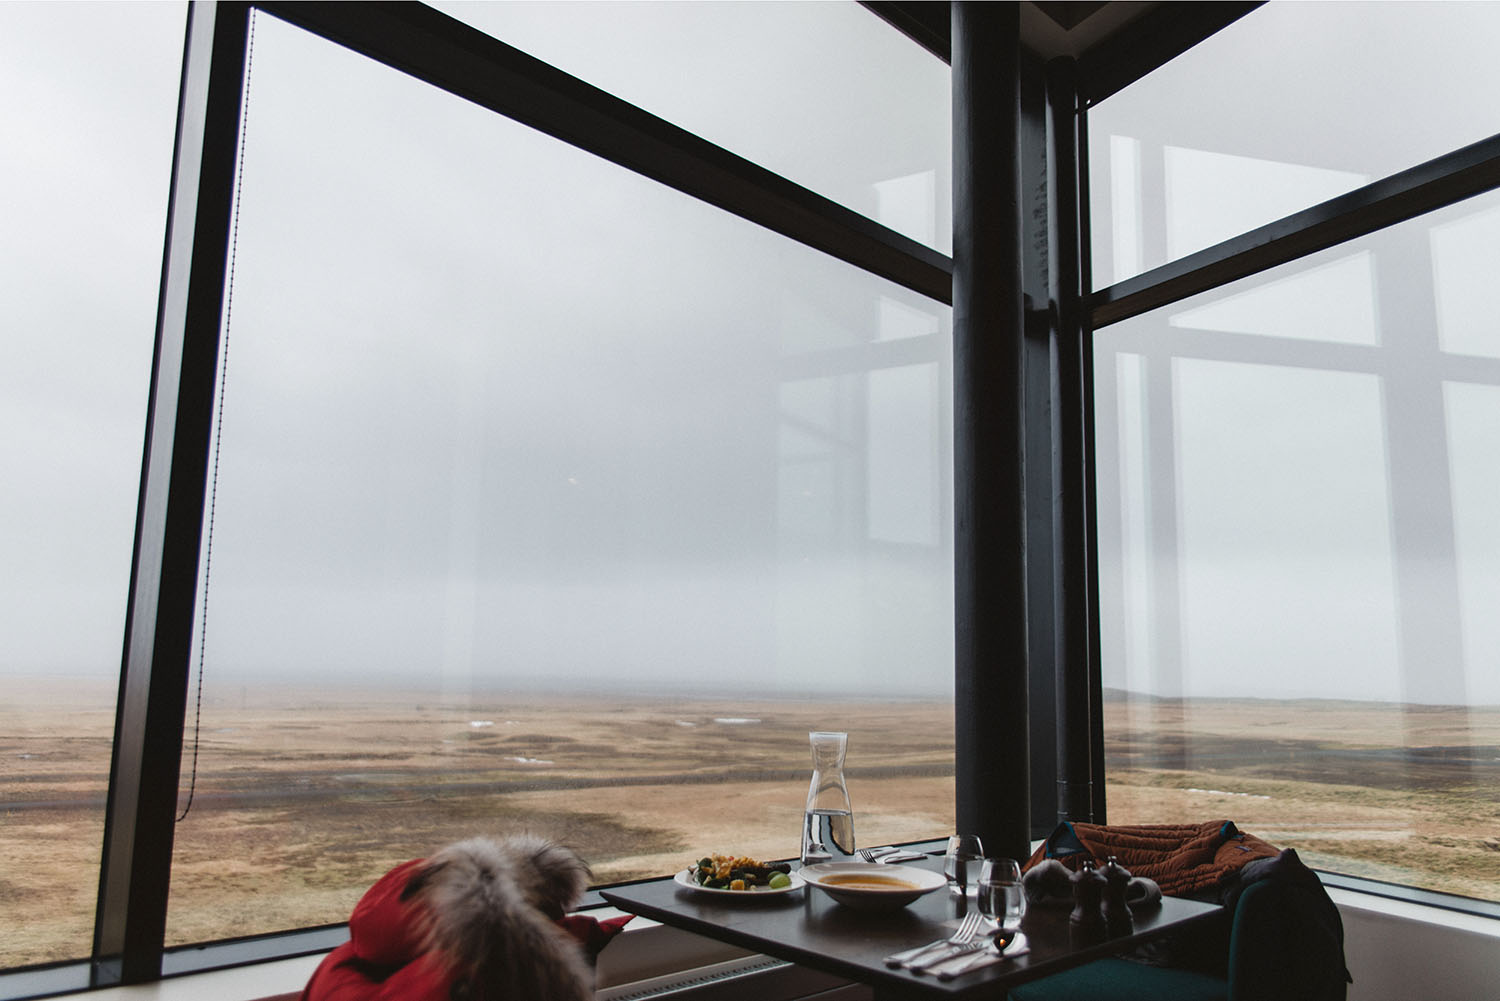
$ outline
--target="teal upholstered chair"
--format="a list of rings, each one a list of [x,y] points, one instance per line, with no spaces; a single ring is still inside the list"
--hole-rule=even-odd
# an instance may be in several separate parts
[[[1320,886],[1289,880],[1266,879],[1247,884],[1236,901],[1229,935],[1227,967],[1218,975],[1191,969],[1148,965],[1123,959],[1105,959],[1011,989],[1008,1001],[1345,1001],[1347,977],[1342,948],[1342,929],[1335,909]]]

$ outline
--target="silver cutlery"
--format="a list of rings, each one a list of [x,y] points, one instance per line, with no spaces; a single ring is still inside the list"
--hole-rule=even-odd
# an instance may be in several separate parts
[[[994,935],[992,941],[982,944],[980,949],[971,954],[954,957],[937,964],[930,971],[940,980],[947,981],[963,974],[1009,957],[1006,951],[1016,944],[1019,933],[1013,930],[1002,930]]]
[[[910,851],[896,847],[882,847],[870,849],[858,849],[857,853],[865,862],[874,863],[889,863],[920,860],[927,858],[924,853]]]
[[[887,966],[897,967],[905,965],[930,951],[961,946],[972,943],[976,937],[983,922],[983,916],[975,911],[967,913],[954,933],[948,939],[943,939],[885,957],[884,962]]]
[[[944,950],[933,954],[920,956],[903,964],[906,969],[915,974],[923,974],[952,961],[990,948],[987,940],[975,940],[968,943],[946,946]]]

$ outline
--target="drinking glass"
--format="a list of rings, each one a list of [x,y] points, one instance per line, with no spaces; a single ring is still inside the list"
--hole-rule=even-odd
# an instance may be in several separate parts
[[[972,895],[977,884],[984,855],[981,840],[977,835],[960,835],[949,837],[944,862],[944,872],[947,879],[950,892],[962,895]]]
[[[1013,930],[1019,926],[1025,907],[1025,900],[1020,869],[1016,860],[1008,858],[988,858],[983,861],[978,878],[977,902],[979,911],[998,927]]]

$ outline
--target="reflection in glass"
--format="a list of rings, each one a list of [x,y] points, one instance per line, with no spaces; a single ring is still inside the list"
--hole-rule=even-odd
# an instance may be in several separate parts
[[[446,0],[434,6],[501,40],[945,254],[951,253],[951,149],[950,76],[948,66],[857,3],[663,2],[473,2]]]
[[[1495,517],[1496,503],[1500,496],[1500,397],[1500,386],[1448,383],[1444,385],[1453,500],[1466,687],[1471,704],[1500,704],[1500,595],[1500,520]],[[1492,339],[1493,346],[1500,350],[1500,336]]]
[[[0,4],[0,221],[0,569],[0,898],[0,968],[85,957],[91,947],[103,820],[127,596],[185,11],[181,4]]]
[[[1444,352],[1500,359],[1500,331],[1497,327],[1492,301],[1496,276],[1500,274],[1500,206],[1484,211],[1474,212],[1433,227],[1430,234],[1433,278],[1437,302],[1439,339]]]
[[[1101,632],[1112,822],[1170,821],[1185,816],[1226,816],[1335,870],[1493,899],[1500,898],[1500,863],[1460,834],[1500,778],[1492,748],[1500,737],[1500,639],[1489,613],[1500,599],[1500,538],[1492,528],[1500,481],[1494,441],[1500,440],[1500,337],[1481,277],[1461,251],[1485,255],[1483,236],[1500,216],[1500,194],[1491,193],[1098,331],[1095,337]]]
[[[224,394],[210,583],[205,609],[205,692],[198,805],[177,830],[169,939],[185,942],[343,920],[360,892],[390,866],[460,836],[524,828],[575,844],[602,882],[673,872],[689,857],[720,851],[783,859],[798,853],[808,732],[837,725],[871,778],[849,779],[871,844],[931,836],[952,826],[952,569],[949,309],[262,16],[258,16]]]
[[[1378,341],[1373,256],[1367,250],[1314,267],[1302,268],[1279,279],[1258,281],[1241,291],[1205,296],[1206,304],[1172,312],[1169,322],[1175,327],[1259,336],[1373,345]]]
[[[1352,2],[1265,4],[1089,111],[1091,216],[1094,287],[1102,288],[1500,132],[1500,114],[1489,96],[1500,90],[1500,68],[1489,52],[1500,30],[1500,5],[1478,3],[1415,4]]]
[[[1175,260],[1365,184],[1369,179],[1365,174],[1168,145],[1163,149],[1166,199],[1166,260]]]
[[[1398,698],[1395,597],[1380,386],[1377,376],[1276,366],[1178,359],[1173,371],[1179,533],[1177,559],[1180,583],[1183,651],[1182,695],[1317,697]],[[1351,685],[1349,666],[1358,663],[1358,686]]]

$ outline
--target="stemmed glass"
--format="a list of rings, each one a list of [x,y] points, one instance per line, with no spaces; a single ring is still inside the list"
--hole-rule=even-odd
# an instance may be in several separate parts
[[[979,874],[977,898],[978,910],[998,928],[1013,932],[1019,927],[1025,908],[1025,899],[1019,865],[1016,860],[1008,858],[988,858],[983,861]]]
[[[947,879],[950,892],[961,895],[971,894],[978,881],[981,863],[984,857],[980,836],[959,834],[949,837],[944,862],[944,872]]]

